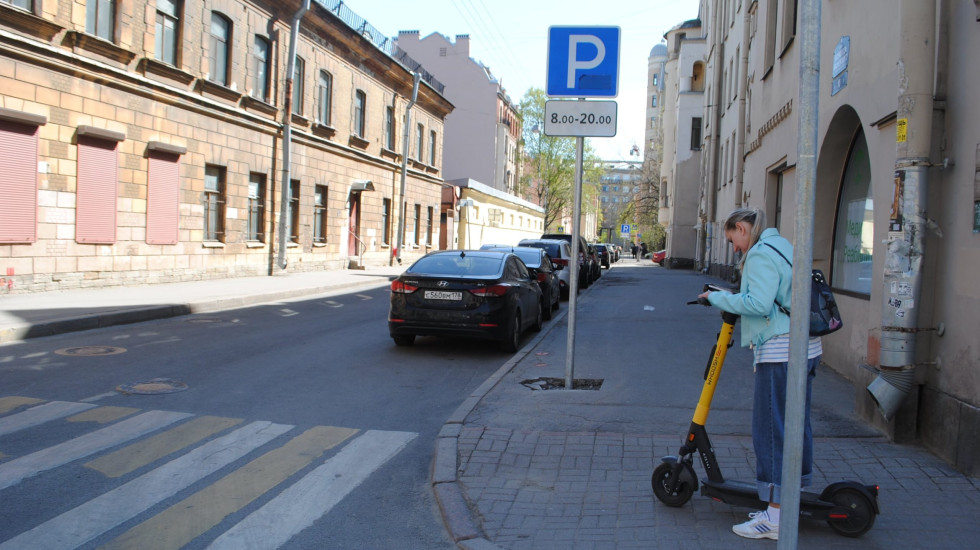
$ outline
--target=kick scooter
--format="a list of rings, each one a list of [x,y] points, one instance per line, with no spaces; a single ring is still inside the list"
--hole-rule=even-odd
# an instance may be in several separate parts
[[[739,316],[728,312],[721,312],[723,324],[705,371],[703,389],[686,438],[677,455],[664,457],[652,474],[652,489],[657,498],[668,506],[679,507],[685,504],[700,485],[693,466],[694,454],[697,453],[707,477],[701,484],[701,494],[725,503],[762,510],[767,508],[768,503],[759,499],[755,483],[725,479],[711,446],[705,426],[711,403],[727,352],[731,346],[733,330]],[[800,492],[800,516],[825,521],[839,534],[850,537],[858,537],[870,530],[879,511],[877,500],[878,485],[866,485],[852,481],[839,481],[828,486],[819,494],[804,491]],[[705,285],[704,290],[728,290],[711,284]],[[687,304],[711,305],[704,298]]]

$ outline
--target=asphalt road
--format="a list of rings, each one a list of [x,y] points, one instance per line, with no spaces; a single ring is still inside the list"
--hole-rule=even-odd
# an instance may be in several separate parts
[[[36,546],[60,534],[74,542],[48,548],[204,548],[241,537],[257,537],[274,548],[275,537],[286,537],[290,549],[352,548],[451,549],[428,482],[434,439],[444,421],[467,396],[510,357],[490,342],[419,338],[413,348],[396,347],[386,332],[387,288],[49,337],[0,347],[0,414],[10,410],[0,421],[0,549]],[[242,445],[241,453],[192,476],[188,473],[213,459],[203,444],[253,424],[255,432],[239,443],[219,442],[222,451]],[[100,438],[115,438],[123,423],[145,414],[178,417],[162,428],[149,428],[119,443],[102,443]],[[17,425],[10,417],[50,401],[64,402],[73,412],[39,424]],[[78,526],[96,524],[106,514],[93,512],[102,498],[120,508],[117,518],[87,535],[76,533]],[[184,391],[146,395],[120,393],[117,388],[141,390],[180,389]],[[311,516],[309,527],[282,525],[300,512]],[[73,453],[82,456],[61,465],[58,459]],[[170,435],[182,427],[186,441]],[[91,445],[100,444],[84,451],[65,447]],[[282,512],[290,503],[301,511]],[[169,452],[151,450],[167,443]],[[347,465],[332,471],[330,462]],[[186,435],[199,427],[204,435]],[[134,459],[155,452],[153,459]]]

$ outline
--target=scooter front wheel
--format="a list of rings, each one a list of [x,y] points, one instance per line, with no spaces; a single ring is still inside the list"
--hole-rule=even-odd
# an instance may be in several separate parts
[[[831,496],[832,502],[837,506],[847,510],[847,518],[834,518],[827,520],[830,527],[839,534],[849,537],[859,537],[871,529],[874,524],[876,515],[873,503],[861,492],[852,488],[843,488],[834,492]]]
[[[685,504],[692,496],[695,488],[693,484],[685,480],[683,474],[677,481],[675,489],[672,493],[668,488],[672,481],[674,464],[664,462],[660,464],[654,471],[652,477],[652,488],[656,497],[667,506],[675,507],[679,507]],[[681,464],[681,468],[689,467]]]

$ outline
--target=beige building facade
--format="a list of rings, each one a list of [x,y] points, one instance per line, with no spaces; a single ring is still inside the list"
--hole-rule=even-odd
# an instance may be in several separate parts
[[[462,179],[448,182],[443,192],[443,202],[445,211],[454,213],[450,219],[455,220],[454,225],[447,227],[447,231],[455,227],[454,239],[452,243],[446,242],[445,248],[454,249],[478,249],[484,245],[494,245],[515,246],[523,239],[539,238],[544,232],[544,209],[530,202],[474,180]]]
[[[409,147],[404,197],[400,190],[405,112],[413,93],[413,61],[395,58],[393,46],[340,2],[312,3],[299,28],[292,88],[286,88],[291,23],[303,2],[164,0],[86,3],[19,0],[0,4],[0,156],[12,176],[0,179],[0,265],[14,284],[6,291],[23,292],[277,273],[281,257],[288,271],[331,269],[390,263],[403,211],[406,219],[403,254],[413,258],[438,245],[443,123],[452,106],[436,79],[422,80],[410,121],[423,132]],[[287,124],[289,128],[289,163],[282,157]],[[284,229],[286,246],[280,255],[279,236]]]
[[[846,328],[823,338],[823,362],[853,383],[860,415],[896,440],[919,442],[967,474],[980,473],[980,349],[975,328],[980,325],[980,292],[973,282],[980,267],[980,132],[975,99],[980,92],[980,73],[974,70],[973,52],[980,51],[980,16],[976,3],[963,0],[876,0],[857,3],[822,2],[813,256],[814,267],[824,271],[835,291]],[[800,15],[793,0],[703,0],[700,15],[708,41],[705,143],[700,209],[702,250],[697,264],[715,275],[731,276],[736,262],[722,232],[724,217],[736,207],[759,207],[786,238],[794,239],[797,203],[797,139],[800,116]]]

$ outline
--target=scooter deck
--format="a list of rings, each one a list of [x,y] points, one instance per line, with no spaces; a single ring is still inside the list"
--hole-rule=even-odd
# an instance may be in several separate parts
[[[727,480],[719,483],[703,479],[701,487],[701,494],[727,503],[757,509],[765,509],[769,503],[758,498],[757,487],[755,483],[736,480]],[[829,510],[834,507],[833,503],[821,500],[820,495],[811,492],[800,491],[800,509],[801,515],[810,516],[812,512]]]

